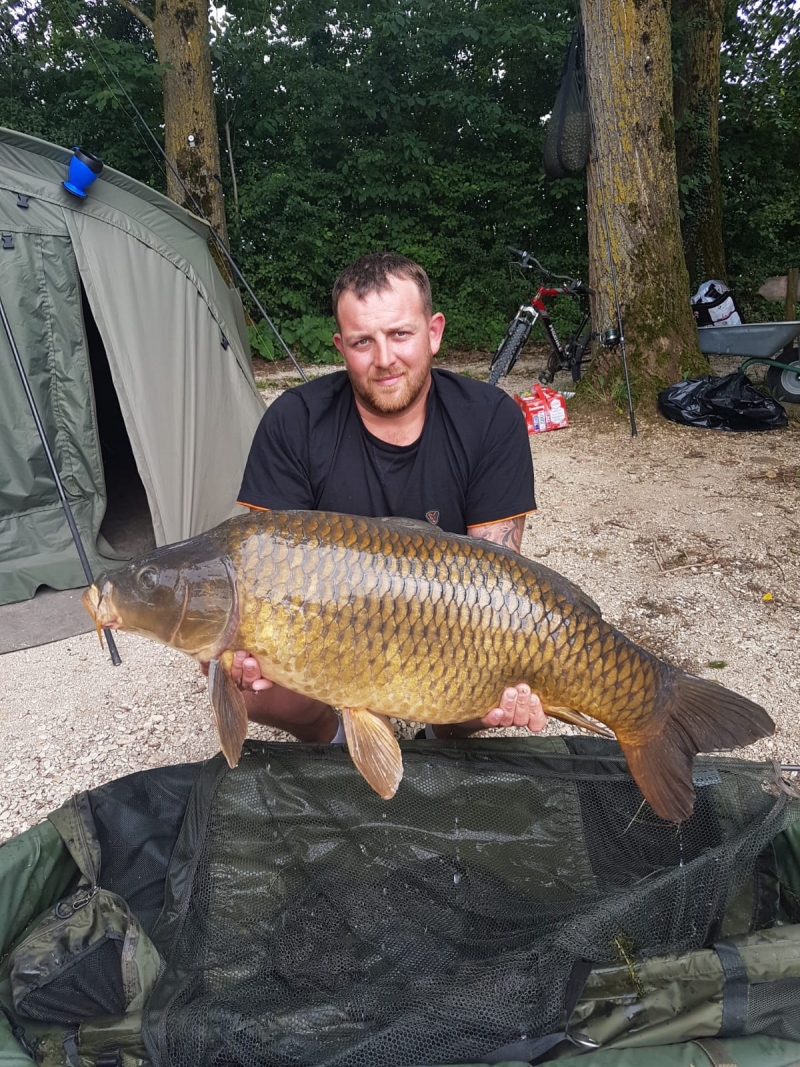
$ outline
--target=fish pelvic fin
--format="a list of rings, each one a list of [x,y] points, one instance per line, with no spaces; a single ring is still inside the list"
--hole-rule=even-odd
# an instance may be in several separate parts
[[[343,707],[341,711],[349,753],[356,767],[372,788],[385,800],[391,799],[397,790],[403,775],[402,755],[388,718],[363,708],[353,708]]]
[[[210,697],[215,716],[221,749],[230,767],[235,767],[238,763],[248,728],[248,718],[246,705],[241,690],[234,684],[218,659],[212,659],[209,664],[208,683]]]
[[[557,718],[565,722],[603,737],[610,738],[614,737],[613,731],[603,726],[586,716],[569,708],[559,706],[545,705],[544,709],[547,715]]]
[[[676,823],[687,819],[693,811],[694,793],[692,774],[693,758],[696,753],[732,749],[747,745],[774,732],[775,725],[765,710],[747,698],[713,682],[670,669],[656,697],[655,716],[661,727],[641,741],[617,735],[631,772],[647,801],[660,817]]]

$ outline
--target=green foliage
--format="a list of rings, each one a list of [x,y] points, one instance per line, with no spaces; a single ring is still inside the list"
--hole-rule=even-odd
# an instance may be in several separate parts
[[[303,314],[298,318],[286,321],[281,325],[281,335],[288,345],[293,346],[293,350],[297,356],[312,363],[329,365],[340,361],[340,357],[332,342],[332,337],[335,330],[335,323],[332,317]]]
[[[586,263],[582,182],[545,184],[540,163],[543,138],[542,117],[552,105],[572,13],[571,6],[491,0],[477,7],[462,0],[416,1],[400,11],[394,3],[322,5],[318,0],[267,6],[264,18],[251,23],[252,9],[236,0],[215,47],[225,120],[230,118],[239,195],[239,223],[232,222],[234,253],[263,302],[283,322],[327,313],[332,282],[340,269],[361,253],[387,248],[418,258],[430,275],[437,305],[447,318],[446,344],[456,347],[493,347],[533,278],[520,285],[507,274],[505,245],[531,246],[544,261],[565,272]]]
[[[256,353],[266,360],[271,361],[279,358],[273,333],[267,323],[263,322],[256,325],[249,325],[247,331],[251,352]]]
[[[138,126],[113,77],[114,72],[150,125],[158,129],[161,123],[160,75],[150,34],[138,20],[115,3],[104,0],[13,0],[0,11],[0,124],[69,147],[79,144],[101,157],[106,165],[122,170],[158,189],[166,188],[160,161],[156,160],[146,132]]]
[[[723,84],[720,127],[720,151],[724,192],[724,231],[729,277],[748,321],[782,318],[782,308],[755,295],[767,276],[784,273],[800,261],[800,35],[796,4],[791,0],[748,0],[729,14],[723,58]]]
[[[379,249],[399,251],[418,259],[430,273],[437,308],[447,316],[446,347],[490,350],[496,346],[511,315],[536,286],[536,275],[508,271],[506,246],[525,247],[558,273],[586,276],[587,234],[583,178],[548,183],[542,174],[543,118],[551,109],[575,10],[574,0],[475,0],[328,1],[231,0],[215,22],[212,46],[221,141],[221,180],[225,189],[233,256],[288,341],[308,358],[333,362],[329,295],[336,273],[359,254]],[[117,75],[158,137],[162,128],[159,68],[149,30],[114,0],[13,0],[0,10],[0,123],[69,146],[80,143],[114,166],[161,190],[165,188],[163,166],[115,84]],[[720,134],[728,274],[748,318],[776,318],[778,307],[753,296],[765,278],[796,264],[800,238],[800,41],[795,0],[748,0],[727,7]],[[557,300],[551,312],[559,336],[569,335],[576,311],[570,301]],[[281,350],[263,323],[250,334],[254,351],[273,359]],[[682,193],[685,207],[695,191],[687,178]],[[236,172],[238,209],[234,210],[231,164]],[[232,165],[224,136],[226,122],[231,133]],[[142,9],[153,15],[153,0],[142,0]]]

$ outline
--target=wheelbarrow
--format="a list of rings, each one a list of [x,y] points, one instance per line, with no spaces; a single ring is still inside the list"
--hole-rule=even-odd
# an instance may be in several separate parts
[[[746,324],[735,326],[699,326],[698,333],[700,350],[705,354],[733,355],[746,357],[740,368],[744,373],[751,364],[760,363],[767,366],[766,383],[770,391],[780,402],[800,403],[800,356],[792,344],[800,334],[800,321],[779,322]]]

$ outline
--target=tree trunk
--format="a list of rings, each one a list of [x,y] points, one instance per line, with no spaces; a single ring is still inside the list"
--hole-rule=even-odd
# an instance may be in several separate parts
[[[197,215],[199,209],[227,245],[228,241],[220,172],[219,140],[216,119],[209,42],[208,0],[156,0],[153,28],[156,51],[164,70],[162,80],[166,155],[197,203],[196,207],[173,173],[168,173],[168,196]]]
[[[720,174],[718,124],[719,111],[720,51],[722,39],[724,0],[672,0],[673,44],[676,66],[674,90],[674,113],[676,124],[676,148],[678,179],[682,194],[684,216],[682,226],[684,249],[691,287],[695,289],[704,279],[725,279],[726,271],[722,232],[722,196]]]
[[[609,253],[616,273],[630,372],[635,384],[648,390],[678,380],[683,370],[696,370],[700,360],[680,231],[673,119],[669,0],[581,0],[585,27],[587,84],[596,132],[588,170],[589,276],[593,291],[593,327],[601,333],[617,323]]]

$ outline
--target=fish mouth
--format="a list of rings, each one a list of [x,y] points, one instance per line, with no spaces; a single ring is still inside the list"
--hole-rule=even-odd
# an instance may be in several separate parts
[[[115,630],[121,628],[121,620],[114,606],[111,583],[106,580],[100,590],[96,584],[89,587],[82,596],[82,601],[88,613],[95,623],[95,628],[102,645],[102,629],[109,629]]]

